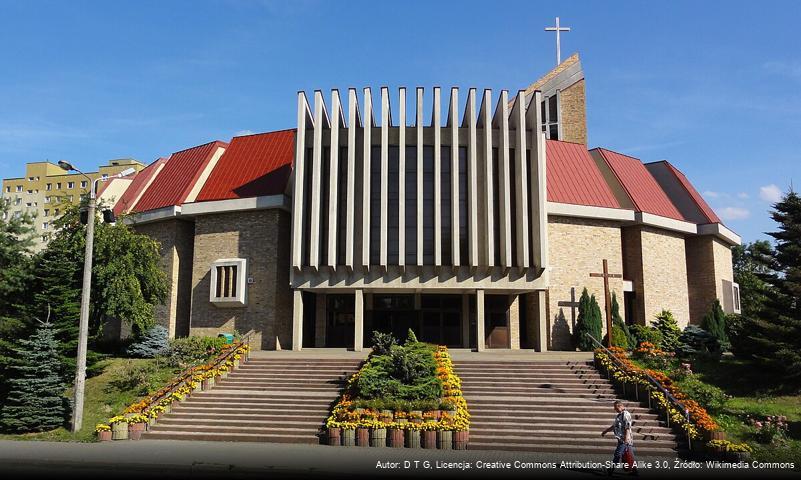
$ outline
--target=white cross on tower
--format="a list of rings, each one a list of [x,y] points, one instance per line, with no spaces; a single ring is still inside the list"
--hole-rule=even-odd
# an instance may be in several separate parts
[[[555,27],[546,27],[545,31],[556,31],[556,51],[557,65],[561,64],[560,39],[560,32],[569,32],[571,28],[567,27],[560,27],[560,21],[559,17],[556,17],[555,22]]]

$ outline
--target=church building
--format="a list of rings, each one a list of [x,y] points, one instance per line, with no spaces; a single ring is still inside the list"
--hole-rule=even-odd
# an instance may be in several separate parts
[[[255,330],[262,349],[368,348],[372,330],[394,333],[403,339],[410,328],[424,341],[477,350],[494,349],[571,350],[579,296],[586,286],[604,308],[604,279],[597,275],[607,263],[610,287],[619,300],[621,314],[629,324],[649,324],[662,309],[671,310],[682,326],[699,323],[716,298],[728,313],[739,311],[739,289],[733,281],[731,247],[741,241],[721,221],[677,166],[665,160],[646,163],[623,152],[587,147],[585,78],[578,55],[573,55],[531,86],[513,92],[452,88],[349,89],[298,93],[295,128],[206,143],[162,157],[137,174],[115,201],[115,212],[162,244],[162,265],[172,283],[168,300],[157,308],[157,319],[174,336]]]

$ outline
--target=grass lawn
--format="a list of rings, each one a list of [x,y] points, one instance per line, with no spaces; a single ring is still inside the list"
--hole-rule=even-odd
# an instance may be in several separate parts
[[[113,358],[102,361],[102,374],[87,379],[86,384],[82,430],[73,435],[68,428],[59,428],[51,431],[27,434],[0,434],[0,439],[11,440],[28,440],[73,441],[89,442],[95,440],[95,426],[99,423],[105,423],[111,417],[122,412],[126,407],[142,397],[141,392],[143,385],[121,387],[114,381],[136,366],[140,367],[149,365],[154,368],[150,378],[150,389],[154,390],[160,386],[165,385],[178,373],[175,369],[153,359],[141,359]],[[71,388],[66,394],[71,398],[73,393]]]
[[[730,397],[722,408],[709,412],[726,432],[729,440],[733,442],[746,442],[754,448],[753,458],[758,461],[775,462],[795,462],[797,468],[801,468],[801,407],[801,391],[785,382],[783,377],[749,361],[726,355],[719,362],[710,360],[697,360],[692,363],[692,368],[699,380],[719,388]],[[761,419],[768,416],[786,416],[791,425],[790,437],[785,445],[780,446],[758,443],[753,430],[746,422],[748,416]]]

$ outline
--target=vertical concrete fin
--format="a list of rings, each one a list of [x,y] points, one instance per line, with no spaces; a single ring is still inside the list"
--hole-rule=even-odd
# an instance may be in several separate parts
[[[482,129],[481,167],[484,173],[484,186],[481,204],[485,206],[481,220],[483,225],[485,245],[483,251],[485,256],[484,261],[487,267],[494,267],[495,255],[495,244],[496,232],[494,226],[494,202],[493,153],[493,129],[491,113],[492,103],[492,93],[490,89],[485,89],[482,96],[482,101],[478,120]]]
[[[470,88],[468,94],[462,126],[467,128],[468,132],[467,152],[468,160],[468,170],[467,174],[468,182],[467,200],[468,216],[468,233],[469,265],[476,268],[479,264],[478,231],[478,178],[480,174],[478,169],[476,113],[476,88]]]
[[[385,268],[387,267],[388,253],[388,180],[389,175],[388,164],[389,134],[390,124],[391,120],[389,90],[387,87],[381,87],[381,117],[380,182],[380,244],[379,248],[380,252],[380,265]]]
[[[501,266],[508,268],[512,266],[511,228],[510,172],[509,141],[508,91],[502,89],[493,120],[493,126],[500,129],[499,136],[498,156],[499,166],[499,203],[500,229],[499,233]]]
[[[433,106],[432,123],[434,131],[434,150],[433,154],[434,160],[434,243],[434,265],[439,268],[442,264],[441,251],[442,251],[441,238],[442,227],[441,210],[441,110],[440,87],[434,87],[433,92]]]
[[[527,124],[532,126],[529,132],[529,146],[531,158],[531,170],[529,174],[531,184],[532,198],[530,198],[531,252],[530,265],[535,268],[546,268],[548,263],[547,258],[548,247],[547,230],[547,195],[545,134],[539,126],[542,125],[541,111],[540,107],[542,100],[541,92],[537,91],[530,98],[526,114]]]
[[[515,100],[510,117],[511,124],[514,129],[515,147],[515,204],[516,246],[516,266],[522,269],[529,267],[529,233],[528,192],[528,188],[526,130],[526,119],[525,90],[520,90]]]
[[[424,139],[423,135],[424,129],[423,117],[424,99],[424,89],[421,87],[416,87],[416,119],[415,123],[416,143],[415,141],[417,166],[416,177],[416,202],[417,206],[416,221],[417,255],[416,254],[417,265],[422,267],[424,257],[423,200],[424,184],[423,186],[424,160]]]
[[[356,160],[356,152],[357,148],[356,139],[357,128],[361,127],[361,120],[359,115],[357,94],[355,89],[349,87],[348,94],[347,170],[346,219],[346,244],[345,261],[346,267],[352,270],[354,266],[354,245],[355,229],[354,222],[356,201],[355,194]]]
[[[405,222],[406,158],[406,90],[404,86],[399,89],[399,131],[398,154],[398,173],[399,171],[398,183],[398,265],[405,266],[405,237],[406,233]]]
[[[451,90],[449,110],[448,116],[451,133],[451,146],[450,150],[451,154],[451,244],[452,260],[451,265],[455,266],[460,266],[460,239],[459,198],[460,194],[459,189],[459,133],[458,110],[458,88],[454,87]]]
[[[373,119],[371,89],[368,87],[364,88],[363,129],[363,172],[362,211],[362,267],[368,267],[370,262],[370,230],[371,172],[371,157],[372,143],[371,134],[374,123]]]
[[[340,141],[340,128],[344,122],[344,118],[339,91],[335,89],[332,92],[330,140],[329,186],[328,213],[328,241],[327,264],[330,268],[335,268],[337,264],[337,250],[339,209],[342,207],[338,205],[339,165]]]
[[[323,149],[322,142],[323,132],[324,126],[329,124],[323,97],[321,90],[314,91],[314,119],[315,125],[313,137],[312,168],[310,211],[309,254],[309,262],[311,267],[318,268],[320,263],[319,261],[322,232],[320,219],[321,215],[320,211],[321,201],[321,179],[322,153]]]
[[[314,126],[305,92],[301,91],[298,94],[297,126],[295,156],[293,173],[294,179],[293,191],[292,248],[292,267],[298,269],[302,267],[303,247],[302,249],[305,233],[303,229],[303,212],[306,207],[304,203],[304,179],[306,143],[306,130]]]

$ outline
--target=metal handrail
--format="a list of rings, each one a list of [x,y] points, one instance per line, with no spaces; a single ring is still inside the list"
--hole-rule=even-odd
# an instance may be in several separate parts
[[[643,369],[641,372],[646,378],[659,392],[663,394],[668,401],[681,409],[685,414],[687,422],[690,423],[690,416],[689,411],[684,404],[677,399],[668,391],[655,379],[645,371]],[[593,336],[588,332],[584,332],[587,337],[596,345],[606,353],[619,367],[625,371],[629,370],[624,363],[611,351],[607,348]],[[688,445],[691,449],[691,439],[689,434],[687,434]],[[670,424],[669,415],[666,413],[668,427]]]
[[[179,378],[170,389],[158,396],[151,399],[149,406],[142,410],[143,414],[163,399],[167,397],[186,384],[188,380],[192,377],[197,366],[193,366],[186,369],[179,377]],[[237,345],[232,348],[227,352],[217,358],[213,366],[216,366],[222,363],[235,353],[238,347],[242,345],[250,345],[251,337],[255,334],[255,330],[249,330],[242,338]]]

